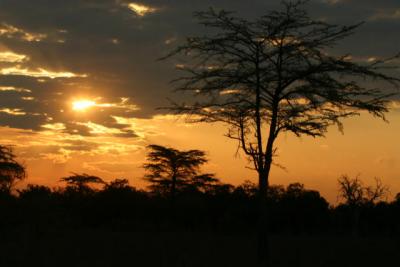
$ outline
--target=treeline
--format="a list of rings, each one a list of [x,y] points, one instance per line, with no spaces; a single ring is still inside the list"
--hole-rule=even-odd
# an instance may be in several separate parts
[[[74,185],[70,184],[63,188],[51,189],[45,186],[31,185],[15,194],[7,194],[3,192],[0,197],[1,230],[18,227],[28,228],[39,233],[51,230],[84,228],[97,229],[105,228],[118,231],[171,231],[180,230],[189,231],[252,232],[257,222],[257,212],[256,185],[248,181],[238,186],[226,184],[216,184],[203,191],[196,188],[188,188],[178,191],[172,203],[170,196],[158,192],[139,190],[129,185],[127,180],[116,180],[105,185],[100,189],[95,189],[87,184]],[[305,189],[299,182],[286,186],[271,186],[268,199],[268,207],[270,211],[269,230],[274,233],[309,234],[331,233],[338,234],[358,234],[362,235],[379,234],[391,235],[400,233],[400,197],[392,202],[358,203],[356,208],[346,202],[333,208],[317,191]]]
[[[148,183],[147,190],[138,189],[130,185],[128,179],[116,179],[108,183],[99,177],[86,174],[74,174],[60,179],[66,186],[53,189],[43,185],[29,185],[23,190],[15,190],[16,183],[26,177],[25,168],[16,159],[11,148],[0,145],[0,229],[6,232],[10,229],[27,229],[36,233],[42,233],[53,230],[74,229],[109,229],[117,231],[206,231],[229,232],[254,232],[259,219],[258,185],[248,181],[236,186],[221,182],[214,174],[201,172],[200,167],[207,162],[205,153],[198,150],[181,151],[157,145],[150,145],[144,167],[146,171],[144,178]],[[269,216],[267,229],[273,233],[304,234],[319,234],[323,233],[365,235],[377,234],[384,235],[400,234],[400,194],[391,202],[385,201],[389,189],[377,179],[375,186],[367,186],[358,178],[343,176],[338,179],[339,189],[338,195],[343,203],[333,208],[317,191],[306,189],[301,183],[294,183],[287,186],[273,185],[268,187],[266,204]]]

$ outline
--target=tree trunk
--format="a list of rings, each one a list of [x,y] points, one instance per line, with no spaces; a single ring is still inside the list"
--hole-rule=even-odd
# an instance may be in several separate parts
[[[353,237],[357,237],[359,236],[360,218],[360,207],[356,205],[353,207],[352,216],[352,233]]]
[[[268,179],[265,172],[261,172],[259,175],[259,185],[258,206],[259,204],[258,211],[259,215],[258,224],[258,231],[257,235],[258,241],[258,259],[259,265],[264,267],[266,266],[270,266],[270,253],[269,242],[268,219],[268,214],[267,197],[268,189],[267,191],[268,185]]]
[[[176,204],[176,184],[177,182],[176,175],[174,175],[172,176],[171,191],[170,207],[171,209],[171,219],[174,220],[175,220]]]
[[[268,200],[269,176],[273,159],[273,146],[275,139],[275,134],[277,122],[277,106],[275,105],[273,110],[273,114],[270,127],[269,135],[266,148],[265,155],[263,158],[262,164],[258,163],[259,169],[258,168],[259,178],[259,212],[258,235],[258,258],[260,266],[271,266],[269,239],[269,229],[268,225],[269,221]]]

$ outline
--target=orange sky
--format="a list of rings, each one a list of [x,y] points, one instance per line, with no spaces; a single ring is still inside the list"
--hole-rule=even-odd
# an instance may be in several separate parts
[[[246,168],[248,162],[243,155],[235,156],[236,142],[223,136],[226,128],[222,124],[187,124],[173,116],[156,116],[151,119],[125,119],[141,137],[135,138],[120,138],[112,136],[75,137],[55,129],[36,133],[9,128],[0,128],[0,144],[15,144],[17,154],[28,167],[29,177],[24,183],[37,183],[60,187],[59,178],[74,172],[84,172],[100,176],[107,180],[123,177],[128,178],[136,187],[142,187],[146,184],[141,179],[143,172],[142,166],[145,155],[144,145],[153,143],[170,146],[180,149],[200,149],[206,151],[210,160],[204,170],[214,172],[222,181],[237,184],[247,179],[256,182],[256,173]],[[400,170],[399,159],[400,143],[397,136],[400,131],[400,109],[396,108],[388,114],[389,124],[365,114],[345,121],[345,131],[343,135],[333,126],[325,138],[315,138],[308,137],[298,138],[290,134],[282,134],[277,142],[279,156],[276,158],[276,162],[286,167],[286,171],[274,166],[271,176],[271,184],[287,184],[293,182],[305,183],[306,187],[318,190],[332,203],[337,202],[337,178],[344,173],[353,176],[360,174],[365,183],[372,183],[374,177],[378,177],[391,188],[392,197],[400,190]]]

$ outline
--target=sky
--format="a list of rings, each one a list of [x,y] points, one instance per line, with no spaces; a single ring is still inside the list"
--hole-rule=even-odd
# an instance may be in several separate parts
[[[238,17],[255,18],[280,7],[279,1],[251,0],[163,0],[134,1],[126,0],[0,0],[0,144],[13,146],[18,157],[27,167],[29,177],[21,186],[32,183],[60,186],[59,179],[72,173],[88,173],[102,177],[107,181],[117,178],[128,178],[132,185],[142,188],[146,185],[142,178],[146,144],[158,144],[183,149],[200,149],[206,151],[210,161],[203,170],[215,173],[224,182],[239,184],[246,180],[256,181],[256,173],[247,168],[249,164],[244,156],[236,153],[238,143],[225,137],[226,126],[221,124],[190,124],[158,108],[168,105],[168,99],[177,98],[169,81],[177,77],[174,60],[157,61],[187,37],[204,33],[204,29],[198,25],[192,14],[210,7],[237,12]],[[376,176],[391,188],[392,196],[400,191],[400,141],[400,102],[394,97],[387,123],[366,114],[344,121],[344,135],[332,126],[325,138],[296,137],[285,133],[277,140],[278,153],[277,162],[286,168],[274,167],[271,174],[271,184],[304,183],[306,187],[318,190],[332,203],[337,202],[337,179],[345,173],[353,177],[358,175],[369,185]],[[366,62],[396,54],[400,49],[400,8],[398,0],[312,0],[306,7],[312,17],[332,23],[345,24],[365,22],[355,33],[335,48],[337,54],[350,54],[357,60]]]

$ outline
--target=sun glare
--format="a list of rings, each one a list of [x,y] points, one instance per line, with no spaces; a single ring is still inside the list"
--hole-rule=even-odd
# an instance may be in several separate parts
[[[72,109],[76,111],[85,111],[90,108],[96,105],[96,103],[94,101],[90,100],[77,100],[72,103]]]

